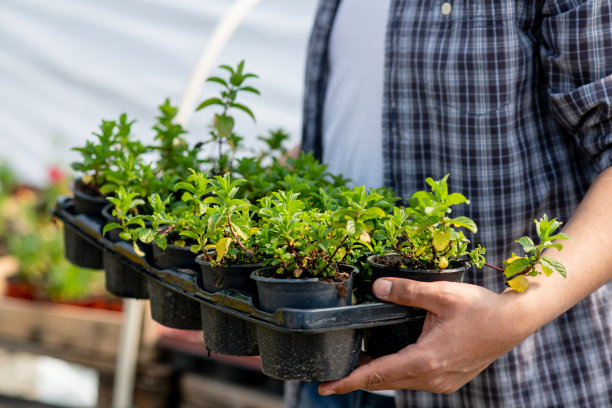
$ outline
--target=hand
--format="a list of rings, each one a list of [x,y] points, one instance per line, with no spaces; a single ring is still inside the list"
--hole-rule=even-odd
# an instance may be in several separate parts
[[[422,333],[417,342],[406,347],[395,354],[372,360],[354,371],[346,378],[321,384],[318,391],[322,395],[341,394],[363,388],[368,390],[399,389],[424,390],[437,393],[452,393],[468,382],[499,357],[523,341],[536,328],[530,329],[526,315],[516,305],[516,292],[497,294],[484,288],[470,284],[447,282],[434,282],[428,283],[396,278],[384,278],[376,281],[373,286],[374,294],[382,300],[408,306],[420,307],[428,311]]]

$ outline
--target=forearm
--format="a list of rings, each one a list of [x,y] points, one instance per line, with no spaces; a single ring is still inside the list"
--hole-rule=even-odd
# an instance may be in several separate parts
[[[571,241],[562,241],[564,248],[560,252],[554,249],[548,251],[546,255],[559,260],[566,266],[567,278],[555,274],[548,277],[541,275],[531,278],[529,288],[524,293],[506,292],[505,296],[509,296],[515,308],[518,303],[527,331],[532,332],[557,317],[604,284],[612,279],[612,241],[610,237],[612,229],[612,168],[608,168],[600,174],[574,214],[566,224],[563,232],[571,237]]]

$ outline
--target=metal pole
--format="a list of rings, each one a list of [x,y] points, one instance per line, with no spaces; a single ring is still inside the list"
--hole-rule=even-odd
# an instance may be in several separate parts
[[[178,106],[178,112],[175,121],[185,127],[186,127],[195,108],[196,103],[196,99],[204,81],[208,76],[218,56],[234,32],[246,17],[254,6],[258,4],[261,0],[237,0],[228,10],[215,28],[208,42],[203,49],[200,57],[190,77]]]

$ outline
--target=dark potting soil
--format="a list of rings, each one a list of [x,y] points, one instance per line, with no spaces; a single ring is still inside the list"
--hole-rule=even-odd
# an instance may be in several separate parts
[[[99,187],[89,184],[85,184],[80,179],[75,181],[75,188],[81,192],[88,195],[101,198],[102,198],[106,197],[100,193],[99,188]]]
[[[401,255],[392,254],[392,255],[379,256],[374,259],[375,262],[385,268],[392,269],[426,270],[433,270],[440,269],[435,265],[431,265],[423,264],[413,258],[405,257]],[[461,267],[462,263],[453,262],[447,269],[451,269]]]

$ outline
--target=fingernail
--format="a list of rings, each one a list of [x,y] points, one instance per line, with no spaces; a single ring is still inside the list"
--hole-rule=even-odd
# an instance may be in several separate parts
[[[374,282],[373,289],[374,294],[378,297],[384,297],[388,296],[391,290],[392,284],[389,280],[379,279]]]
[[[320,393],[320,395],[324,396],[328,396],[336,394],[336,393],[333,389],[329,389],[327,390],[326,390]]]

